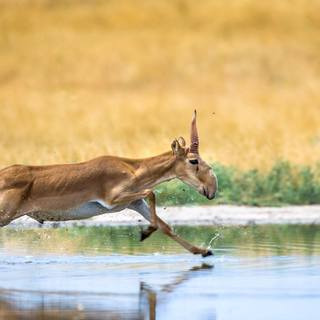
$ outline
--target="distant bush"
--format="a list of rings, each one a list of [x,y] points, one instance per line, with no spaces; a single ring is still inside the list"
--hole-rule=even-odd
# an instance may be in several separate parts
[[[257,206],[278,206],[290,204],[300,205],[313,204],[320,204],[320,163],[314,166],[297,166],[284,161],[277,161],[268,172],[264,173],[258,170],[254,169],[246,171],[241,171],[235,168],[224,166],[220,164],[214,166],[215,173],[217,174],[219,185],[218,195],[215,201],[209,201],[195,190],[179,181],[174,181],[161,184],[156,190],[157,199],[159,205],[164,205],[202,204],[206,205],[221,204],[237,204]]]

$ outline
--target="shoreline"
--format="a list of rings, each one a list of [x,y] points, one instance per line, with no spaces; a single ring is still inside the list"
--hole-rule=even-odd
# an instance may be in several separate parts
[[[236,226],[272,224],[315,224],[320,225],[320,205],[296,206],[274,207],[256,207],[242,206],[220,205],[214,206],[192,206],[170,207],[158,207],[157,212],[160,217],[171,225],[185,225],[204,226],[217,225]],[[12,228],[51,228],[62,227],[85,226],[135,226],[149,224],[144,218],[136,212],[127,209],[123,211],[115,213],[108,213],[88,219],[62,222],[46,222],[42,225],[29,217],[22,217],[10,223],[7,227]]]

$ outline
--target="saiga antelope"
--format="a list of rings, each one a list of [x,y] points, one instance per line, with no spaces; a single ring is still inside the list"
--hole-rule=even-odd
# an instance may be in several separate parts
[[[141,240],[145,239],[158,229],[194,254],[213,255],[210,250],[194,246],[174,233],[170,226],[157,216],[155,196],[152,190],[155,186],[162,182],[177,178],[196,189],[209,199],[214,199],[217,188],[217,179],[210,166],[199,156],[199,141],[196,123],[196,110],[193,116],[191,127],[191,142],[190,147],[186,147],[185,140],[181,137],[172,142],[170,151],[154,157],[142,159],[130,159],[111,156],[102,156],[86,162],[71,164],[40,166],[14,165],[0,170],[0,226],[5,226],[15,219],[26,215],[42,223],[46,221],[61,221],[83,219],[109,212],[118,212],[126,208],[136,211],[149,221],[150,225],[141,232]]]

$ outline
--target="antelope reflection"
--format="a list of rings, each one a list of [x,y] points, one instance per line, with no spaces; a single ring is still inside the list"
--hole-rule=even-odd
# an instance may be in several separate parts
[[[62,295],[58,301],[53,301],[61,294],[53,293],[20,291],[0,290],[0,319],[13,320],[21,320],[19,319],[29,320],[78,319],[100,320],[105,319],[135,319],[139,320],[146,319],[153,320],[157,319],[157,309],[170,300],[171,296],[180,285],[187,282],[195,276],[196,272],[200,272],[212,269],[214,265],[204,264],[192,267],[188,270],[183,272],[170,283],[162,284],[158,290],[153,289],[150,285],[145,282],[140,282],[138,305],[135,309],[124,309],[119,312],[119,308],[104,308],[103,304],[103,300],[113,298],[108,294],[93,295],[94,298],[99,300],[102,304],[97,307],[91,306],[81,305],[81,302],[77,301],[76,306],[68,300],[72,294]],[[38,298],[35,307],[28,303],[29,307],[25,307],[21,302],[23,299],[23,295],[28,297],[25,300],[34,302],[31,296],[36,294]],[[215,318],[214,313],[210,315],[211,320]],[[80,294],[79,296],[83,301],[84,296]]]
[[[157,303],[162,303],[170,297],[170,293],[174,292],[177,287],[183,283],[189,280],[194,276],[194,272],[213,269],[214,265],[203,263],[199,266],[195,266],[188,270],[183,273],[176,278],[174,282],[162,285],[160,291],[153,290],[149,285],[143,282],[140,283],[140,303],[144,301],[144,297],[146,297],[147,303],[141,305],[140,311],[144,315],[143,319],[156,320],[156,315]],[[215,320],[215,317],[211,318]],[[157,297],[160,296],[160,298]]]

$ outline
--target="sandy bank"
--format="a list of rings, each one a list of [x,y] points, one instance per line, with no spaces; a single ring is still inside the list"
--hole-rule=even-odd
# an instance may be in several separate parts
[[[320,224],[320,205],[310,206],[290,206],[278,208],[268,207],[260,208],[256,207],[220,205],[217,206],[172,207],[158,208],[158,212],[159,216],[169,223],[175,225],[241,225],[264,224]],[[142,225],[148,223],[142,216],[130,210],[126,210],[118,213],[111,213],[84,220],[61,222],[45,222],[43,227],[70,227],[75,225],[80,226],[119,225]],[[28,228],[41,227],[39,223],[32,219],[27,217],[23,217],[12,222],[9,227],[24,227]]]

